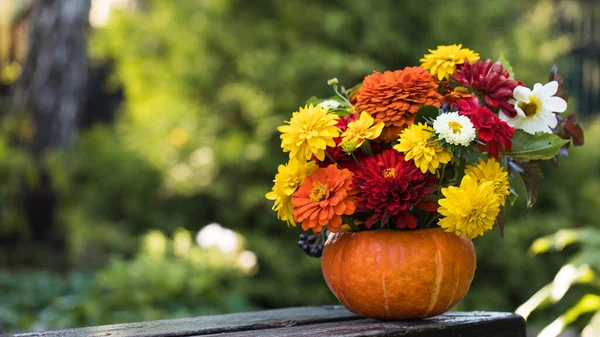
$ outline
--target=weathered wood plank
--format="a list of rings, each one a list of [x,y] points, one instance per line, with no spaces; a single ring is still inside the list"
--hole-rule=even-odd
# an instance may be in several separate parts
[[[395,337],[407,336],[418,337],[526,337],[526,327],[525,322],[521,316],[509,313],[481,312],[466,313],[462,312],[454,312],[423,320],[401,321],[379,321],[371,319],[362,319],[345,322],[334,322],[284,328],[270,329],[255,331],[242,331],[219,336],[228,337],[247,337],[251,336],[270,337],[278,336],[295,337],[321,336],[340,337],[356,337],[360,336]],[[219,335],[203,335],[203,337],[215,336]]]
[[[9,335],[13,337],[81,337],[85,336],[100,337],[135,337],[139,336],[160,337],[182,337],[205,336],[239,337],[258,336],[270,337],[277,336],[332,336],[337,337],[364,336],[468,337],[525,337],[525,322],[520,316],[510,313],[482,312],[453,312],[423,320],[399,321],[380,321],[358,317],[341,306],[325,306],[323,307],[302,307],[233,314],[126,324],[121,324],[55,331]]]
[[[285,327],[330,322],[341,322],[349,320],[361,319],[341,306],[324,306],[320,307],[305,307],[280,309],[243,313],[209,316],[204,316],[192,318],[164,320],[126,324],[118,324],[102,326],[41,332],[10,335],[2,335],[8,337],[129,337],[178,337],[264,329]]]

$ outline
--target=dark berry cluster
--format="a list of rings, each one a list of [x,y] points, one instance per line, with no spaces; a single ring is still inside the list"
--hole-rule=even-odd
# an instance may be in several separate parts
[[[298,245],[308,256],[318,258],[322,256],[323,249],[325,240],[325,231],[323,231],[314,235],[300,234]]]

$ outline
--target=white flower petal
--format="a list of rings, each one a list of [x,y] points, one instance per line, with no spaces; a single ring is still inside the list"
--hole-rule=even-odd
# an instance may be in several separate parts
[[[341,104],[341,103],[335,100],[325,100],[318,104],[321,106],[325,108],[328,107],[334,109],[338,108]]]
[[[543,86],[538,92],[539,92],[541,96],[545,96],[548,97],[552,96],[556,94],[558,89],[558,82],[556,81],[551,81]]]
[[[517,86],[513,91],[513,95],[516,100],[518,101],[522,101],[529,102],[529,95],[531,94],[531,90],[529,88],[522,86]]]
[[[536,83],[535,85],[534,83],[533,89],[532,91],[536,93],[538,93],[543,87],[541,83]]]
[[[550,128],[555,128],[558,122],[555,114],[551,112],[545,112],[543,113],[538,113],[539,116],[540,114],[540,118],[543,122],[545,124]]]
[[[517,115],[523,118],[526,118],[526,116],[524,112],[518,105],[518,100],[517,103],[516,102],[514,106],[516,113],[517,111]]]
[[[527,120],[529,121],[524,121],[519,127],[515,127],[515,128],[519,128],[526,132],[531,134],[535,134],[537,132],[549,132],[548,127],[544,125],[535,122],[531,120]]]
[[[438,116],[433,123],[433,127],[440,139],[443,139],[450,144],[456,145],[467,146],[476,138],[476,130],[468,117],[459,115],[457,112],[450,112]],[[455,133],[453,129],[450,127],[450,123],[457,123],[461,126],[459,131]]]
[[[519,128],[516,126],[520,125],[522,120],[525,120],[518,117],[514,118],[510,118],[510,117],[504,121],[510,126],[514,128]]]
[[[563,99],[559,97],[554,96],[552,97],[546,98],[543,102],[543,107],[554,112],[560,112],[558,113],[564,112],[567,108],[567,102]]]

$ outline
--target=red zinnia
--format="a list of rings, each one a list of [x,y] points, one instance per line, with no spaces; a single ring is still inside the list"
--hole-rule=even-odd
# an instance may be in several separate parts
[[[457,67],[456,73],[452,75],[451,79],[461,85],[482,91],[485,95],[485,102],[492,107],[498,107],[507,115],[511,117],[517,116],[514,107],[514,102],[512,105],[509,101],[513,99],[513,91],[518,85],[524,85],[520,81],[510,80],[508,71],[503,68],[500,62],[494,62],[489,59],[485,63],[480,60],[470,63],[466,59],[463,65]]]
[[[499,118],[491,111],[486,107],[479,105],[476,97],[471,99],[460,99],[454,103],[460,110],[460,114],[468,117],[476,129],[479,138],[487,144],[483,150],[487,149],[489,156],[497,158],[499,153],[512,148],[512,140],[514,133],[514,128],[510,126],[504,121]]]
[[[353,185],[361,190],[357,198],[359,210],[375,212],[365,221],[365,225],[368,229],[376,222],[381,221],[382,226],[386,225],[391,217],[396,217],[395,223],[398,228],[416,228],[418,220],[410,213],[411,207],[418,207],[432,212],[436,210],[436,203],[422,201],[422,197],[430,192],[432,187],[435,183],[435,176],[428,174],[424,174],[411,162],[405,161],[403,155],[394,150],[385,150],[381,153],[368,158],[361,163],[363,170],[357,172],[353,180]]]

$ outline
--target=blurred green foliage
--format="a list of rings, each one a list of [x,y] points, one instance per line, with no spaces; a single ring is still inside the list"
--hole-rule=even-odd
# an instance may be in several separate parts
[[[19,234],[23,236],[28,236],[27,228],[19,198],[15,196],[19,196],[24,188],[37,184],[37,174],[32,156],[26,151],[9,145],[7,139],[0,138],[0,184],[2,187],[0,190],[0,224],[0,236]]]
[[[287,159],[280,149],[276,128],[311,96],[327,97],[332,95],[326,81],[334,76],[349,88],[374,70],[397,69],[416,64],[422,55],[439,44],[459,43],[495,60],[504,52],[517,77],[529,85],[546,81],[548,68],[570,49],[568,37],[550,34],[555,8],[551,0],[522,0],[517,7],[506,1],[437,0],[368,2],[363,0],[250,2],[241,0],[181,1],[149,0],[137,11],[114,12],[108,25],[94,32],[89,45],[93,60],[115,65],[111,85],[124,87],[125,101],[115,124],[83,131],[73,148],[57,150],[44,160],[59,198],[58,220],[65,231],[72,272],[65,276],[40,272],[3,271],[0,275],[1,290],[0,323],[4,328],[29,330],[157,319],[260,308],[335,303],[322,278],[319,260],[308,258],[295,246],[299,229],[288,229],[276,217],[264,195],[269,190],[278,165]],[[589,160],[595,147],[575,148],[557,171],[549,167],[537,207],[524,218],[522,205],[513,209],[507,217],[504,243],[496,231],[476,240],[479,268],[471,289],[460,309],[512,311],[549,280],[566,261],[565,255],[530,256],[526,251],[534,239],[562,228],[598,222],[588,210],[598,208],[600,158]],[[249,276],[228,268],[226,259],[213,266],[206,260],[192,262],[167,249],[160,259],[154,259],[141,238],[178,236],[180,226],[193,233],[215,221],[246,236],[247,249],[257,254],[259,269]],[[0,178],[15,185],[29,166],[27,159],[15,160],[17,154],[3,154],[0,140],[0,170],[13,170]],[[1,208],[19,209],[6,201],[20,193],[15,189],[0,193]],[[24,226],[1,221],[0,233]],[[150,234],[143,236],[150,229],[161,230]]]
[[[113,259],[110,264],[94,273],[75,271],[63,276],[41,271],[23,271],[15,273],[0,270],[0,291],[3,295],[0,304],[0,327],[12,329],[42,330],[135,321],[163,319],[167,317],[186,317],[226,312],[252,310],[252,306],[245,298],[243,290],[246,285],[242,280],[255,269],[241,268],[237,262],[242,250],[224,253],[213,247],[201,248],[193,243],[191,232],[178,228],[170,239],[159,231],[152,231],[142,236],[142,246],[132,259]]]
[[[106,263],[111,254],[132,255],[137,249],[137,237],[149,228],[173,229],[178,226],[175,219],[171,219],[162,209],[159,191],[162,182],[160,171],[153,167],[137,153],[124,149],[114,132],[103,127],[98,127],[81,134],[73,148],[55,152],[47,158],[48,168],[53,180],[54,186],[61,198],[61,207],[59,213],[60,222],[65,226],[69,234],[68,241],[72,262],[77,266],[90,268],[99,267]]]

